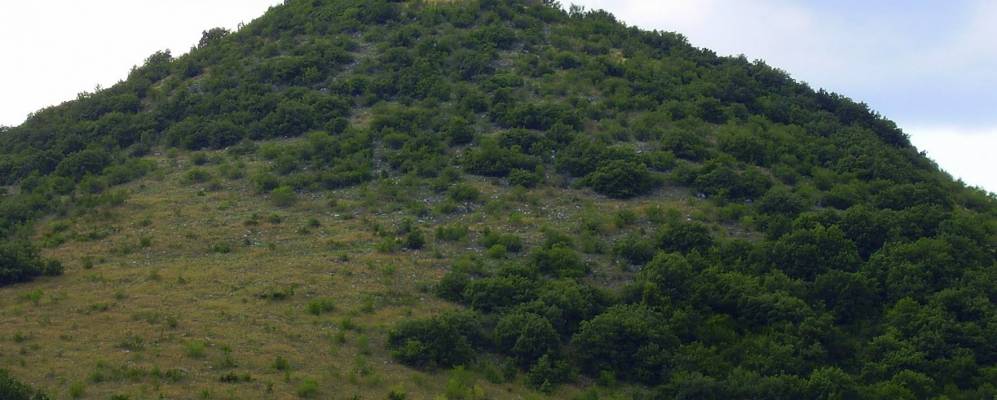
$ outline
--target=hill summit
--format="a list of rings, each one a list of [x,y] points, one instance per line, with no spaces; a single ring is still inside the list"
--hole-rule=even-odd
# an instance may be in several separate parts
[[[566,10],[553,1],[501,0],[458,1],[290,0],[236,31],[210,29],[187,55],[157,52],[119,84],[34,113],[22,126],[0,129],[0,348],[0,398],[95,398],[383,398],[768,399],[991,398],[997,395],[997,202],[992,195],[954,181],[914,147],[895,124],[848,97],[813,89],[765,63],[694,48],[680,34],[631,28],[604,11]]]

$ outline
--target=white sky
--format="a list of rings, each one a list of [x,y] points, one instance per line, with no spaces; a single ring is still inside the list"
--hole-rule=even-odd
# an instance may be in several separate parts
[[[997,35],[997,2],[986,0],[929,1],[925,0],[798,0],[561,0],[594,8],[607,9],[621,20],[643,28],[677,31],[687,36],[693,45],[710,48],[723,55],[742,54],[790,72],[795,78],[865,102],[899,124],[910,135],[915,146],[926,151],[944,169],[967,182],[997,192]],[[202,31],[217,26],[232,28],[259,16],[281,0],[40,0],[26,1],[0,0],[0,125],[19,125],[28,113],[75,98],[78,92],[93,90],[98,83],[105,88],[126,77],[129,70],[157,50],[171,49],[175,56],[184,53],[199,40]]]

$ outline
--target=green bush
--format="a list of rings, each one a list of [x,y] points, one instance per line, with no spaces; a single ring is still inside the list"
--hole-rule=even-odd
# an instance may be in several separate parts
[[[496,232],[490,230],[486,230],[480,239],[479,244],[486,248],[490,248],[496,245],[501,245],[505,247],[508,252],[519,253],[523,248],[522,239],[518,236],[511,234],[504,234]]]
[[[411,250],[417,250],[422,249],[425,245],[426,241],[424,235],[420,229],[414,229],[405,236],[404,243],[404,247]]]
[[[310,301],[307,306],[308,313],[318,316],[319,315],[335,310],[335,303],[333,299],[329,298],[318,298]]]
[[[204,169],[200,168],[193,168],[184,174],[183,181],[189,184],[203,183],[208,181],[212,178],[212,174],[208,171]]]
[[[706,225],[696,222],[677,222],[664,225],[657,233],[658,247],[667,251],[681,252],[686,253],[693,251],[698,251],[703,252],[713,245],[713,239],[709,229]]]
[[[481,327],[476,315],[468,313],[447,313],[430,319],[403,321],[390,331],[388,337],[388,346],[395,358],[406,365],[432,368],[465,365],[474,359],[476,354],[475,345],[481,341]]]
[[[475,202],[479,200],[481,196],[481,194],[479,190],[473,186],[463,183],[458,183],[451,187],[448,193],[450,199],[456,202]]]
[[[14,379],[6,370],[0,369],[0,399],[9,400],[48,400],[49,397]]]
[[[635,161],[615,160],[610,160],[601,165],[584,179],[585,183],[590,186],[598,193],[611,197],[625,199],[649,193],[658,183],[644,164]]]
[[[527,366],[532,364],[543,355],[556,351],[559,346],[559,336],[550,322],[545,318],[539,315],[525,312],[513,312],[502,317],[498,322],[495,329],[495,342],[500,351],[513,357],[522,366]]]
[[[278,207],[288,207],[293,205],[297,201],[297,196],[293,189],[287,186],[282,186],[276,188],[272,190],[271,195],[271,202]]]
[[[63,270],[62,264],[54,260],[41,260],[37,249],[28,242],[14,240],[16,241],[0,241],[0,286],[27,281],[42,275],[53,276],[62,274]]]
[[[542,273],[559,277],[580,277],[586,275],[589,271],[589,267],[585,264],[580,256],[575,250],[561,246],[556,246],[551,248],[539,249],[534,250],[530,255],[530,264],[535,267]]]
[[[577,350],[576,355],[583,370],[591,374],[596,374],[602,371],[612,371],[622,378],[648,382],[660,381],[664,366],[668,363],[670,354],[679,344],[678,338],[671,333],[668,324],[660,314],[642,306],[623,305],[613,307],[592,319],[582,323],[578,332],[572,339],[572,346]]]
[[[464,225],[442,225],[437,227],[435,235],[436,239],[440,241],[456,242],[464,240],[468,234],[468,228]]]
[[[532,188],[543,182],[543,175],[537,172],[533,172],[521,169],[513,169],[509,174],[508,178],[511,185]]]

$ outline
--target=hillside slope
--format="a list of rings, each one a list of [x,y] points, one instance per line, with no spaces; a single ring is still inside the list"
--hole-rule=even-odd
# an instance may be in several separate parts
[[[24,125],[0,132],[0,177],[8,187],[0,202],[0,366],[56,398],[496,398],[988,398],[997,395],[997,271],[997,203],[992,195],[954,181],[917,150],[893,123],[843,96],[815,90],[764,64],[693,48],[679,34],[641,31],[618,22],[610,15],[534,1],[398,2],[346,0],[292,0],[235,32],[211,29],[188,55],[155,54],[114,87],[35,113]]]

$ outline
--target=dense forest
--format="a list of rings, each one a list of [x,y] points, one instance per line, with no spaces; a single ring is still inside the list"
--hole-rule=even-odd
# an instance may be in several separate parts
[[[118,84],[34,113],[23,125],[0,130],[0,236],[0,286],[63,274],[63,262],[42,256],[36,228],[43,218],[78,215],[128,202],[126,186],[157,174],[156,154],[219,154],[225,163],[203,160],[183,175],[191,185],[244,179],[258,198],[285,207],[302,197],[396,182],[432,193],[434,201],[405,208],[406,217],[372,246],[383,252],[426,252],[434,243],[467,242],[428,293],[454,305],[439,314],[396,319],[381,344],[397,362],[424,372],[462,370],[486,362],[494,365],[496,378],[555,396],[563,385],[581,388],[577,398],[792,399],[977,399],[997,397],[997,201],[994,195],[955,181],[910,144],[903,130],[862,103],[812,87],[767,64],[692,47],[681,34],[631,28],[608,13],[531,0],[424,1],[290,0],[236,31],[210,29],[188,54],[155,53]],[[489,205],[489,196],[473,184],[479,179],[512,191],[575,192],[619,202],[649,201],[641,212],[591,213],[576,223],[550,219],[536,225],[534,237],[499,228],[471,232],[452,218]],[[657,198],[677,190],[709,206],[710,216],[653,205]],[[1,374],[0,388],[27,400],[35,392]],[[592,272],[611,267],[623,278],[609,283]],[[456,389],[445,398],[482,398]]]

